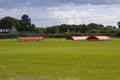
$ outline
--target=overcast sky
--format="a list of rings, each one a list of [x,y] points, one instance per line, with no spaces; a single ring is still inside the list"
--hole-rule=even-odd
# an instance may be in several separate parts
[[[16,17],[14,18],[20,19],[23,14],[28,14],[32,21],[36,26],[43,27],[55,25],[64,24],[88,24],[93,22],[96,23],[100,24],[109,25],[117,26],[117,22],[120,21],[120,0],[0,0],[0,18],[7,16]]]

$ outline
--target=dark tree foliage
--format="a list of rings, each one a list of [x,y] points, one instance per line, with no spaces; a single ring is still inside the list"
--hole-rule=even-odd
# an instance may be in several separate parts
[[[31,23],[31,20],[27,14],[24,14],[21,18],[21,23],[23,31],[31,31],[35,30],[35,25]]]
[[[0,20],[0,28],[6,29],[10,28],[14,25],[17,29],[19,31],[34,31],[36,26],[32,23],[31,24],[31,20],[28,15],[24,14],[21,18],[21,20],[16,19],[12,17],[7,16],[9,17],[5,17],[1,19]]]
[[[21,30],[21,25],[19,20],[12,17],[8,17],[10,16],[6,17],[5,17],[0,20],[0,28],[5,28],[3,29],[11,28],[13,25],[16,26],[17,30]]]
[[[80,35],[78,36],[83,35],[104,35],[113,36],[117,36],[115,35],[119,36],[118,29],[114,26],[105,26],[101,24],[91,23],[87,25],[83,24],[77,25],[67,25],[65,24],[54,26],[49,27],[45,28],[38,28],[41,33],[42,31],[44,35],[45,34],[46,37],[58,37],[56,38],[61,37],[66,37],[72,35]]]
[[[45,31],[46,29],[46,33],[64,33],[68,32],[75,33],[101,33],[114,32],[116,30],[118,30],[113,26],[104,26],[100,24],[91,23],[87,25],[83,24],[77,25],[68,25],[64,24],[56,26],[55,26],[44,28]],[[42,32],[44,32],[43,30]]]

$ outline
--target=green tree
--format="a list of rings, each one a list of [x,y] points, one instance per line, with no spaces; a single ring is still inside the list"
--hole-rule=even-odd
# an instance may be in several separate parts
[[[31,23],[31,20],[27,14],[24,14],[21,18],[21,23],[24,31],[33,31],[35,29],[35,25]]]
[[[3,28],[10,28],[14,25],[17,29],[19,32],[21,29],[21,24],[19,20],[12,17],[7,16],[7,17],[2,18],[0,21],[0,27]]]
[[[60,33],[68,32],[68,29],[70,32],[70,26],[65,24],[61,24],[63,25],[58,26],[60,31]]]
[[[80,26],[80,32],[84,33],[88,32],[88,26],[84,24],[83,24],[81,25]]]
[[[94,23],[90,23],[89,25],[88,23],[89,29],[89,31],[92,32],[97,33],[101,31],[104,27],[103,25],[98,24]]]
[[[53,32],[55,33],[59,33],[60,31],[58,27],[56,26],[54,27],[53,28]]]
[[[50,27],[46,28],[46,33],[59,33],[59,28],[56,26],[52,27]]]

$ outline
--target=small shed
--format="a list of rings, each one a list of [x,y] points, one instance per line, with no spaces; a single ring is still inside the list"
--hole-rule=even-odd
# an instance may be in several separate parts
[[[69,36],[68,35],[67,40],[85,40],[90,36]]]
[[[111,38],[108,36],[90,36],[85,40],[109,40]]]

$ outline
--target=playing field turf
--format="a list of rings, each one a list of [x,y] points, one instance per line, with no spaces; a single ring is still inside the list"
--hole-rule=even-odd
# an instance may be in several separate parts
[[[33,80],[120,80],[120,39],[112,39],[108,41],[68,41],[64,39],[49,39],[47,38],[43,41],[29,41],[23,42],[25,41],[9,40],[0,40],[0,80],[26,80],[24,79]]]

